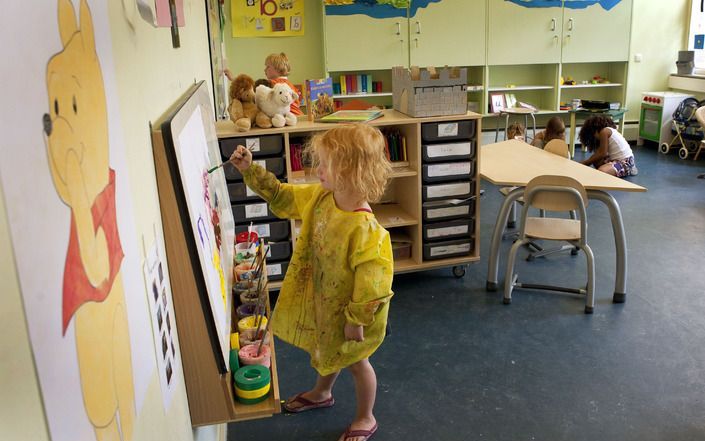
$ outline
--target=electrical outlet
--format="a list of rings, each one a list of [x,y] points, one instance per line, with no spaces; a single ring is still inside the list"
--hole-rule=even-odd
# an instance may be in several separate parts
[[[643,58],[641,53],[638,53],[634,54],[634,62],[638,63],[642,62],[642,58]]]

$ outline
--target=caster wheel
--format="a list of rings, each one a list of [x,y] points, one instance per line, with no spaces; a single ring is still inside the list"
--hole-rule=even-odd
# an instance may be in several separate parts
[[[662,143],[659,147],[659,153],[666,154],[668,154],[670,149],[669,145],[666,143]]]
[[[589,306],[585,306],[584,314],[592,314],[594,309],[594,308]]]
[[[678,154],[679,158],[684,160],[688,158],[689,152],[689,151],[686,147],[682,147],[678,150]]]
[[[452,272],[453,274],[456,278],[460,278],[464,276],[466,272],[465,266],[455,266],[452,268]]]
[[[578,254],[579,250],[578,248],[575,248],[571,249],[571,256],[572,254],[574,256]]]

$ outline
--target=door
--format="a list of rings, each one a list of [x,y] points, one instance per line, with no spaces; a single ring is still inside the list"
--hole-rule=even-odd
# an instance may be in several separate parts
[[[572,6],[581,4],[580,2],[565,0],[564,5],[562,51],[562,63],[627,61],[629,56],[632,0],[616,0],[616,4],[609,9],[602,6],[602,2],[579,8]]]
[[[375,9],[390,6],[378,4],[361,8],[355,5],[335,6],[325,6],[324,21],[326,68],[329,72],[390,69],[394,66],[408,66],[408,9],[403,9],[392,11],[396,16],[385,18],[375,18]],[[329,8],[338,8],[344,12],[348,10],[360,13],[347,13],[343,15],[332,15]]]
[[[541,7],[532,7],[516,3],[512,0],[489,0],[489,19],[488,23],[489,35],[487,56],[489,65],[532,64],[559,63],[561,54],[561,42],[562,10],[561,6]]]
[[[435,2],[412,0],[409,23],[410,64],[420,66],[476,66],[485,64],[485,46],[486,0],[446,0]]]

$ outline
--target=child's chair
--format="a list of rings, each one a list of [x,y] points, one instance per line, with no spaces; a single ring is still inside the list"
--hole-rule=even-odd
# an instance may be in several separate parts
[[[524,194],[524,205],[521,216],[521,226],[519,239],[513,244],[509,252],[505,281],[505,286],[503,303],[511,304],[511,295],[514,288],[521,288],[565,292],[586,295],[585,314],[593,313],[594,303],[595,269],[593,252],[587,243],[587,222],[586,218],[587,192],[579,182],[572,178],[564,176],[545,175],[534,178],[527,184]],[[513,273],[518,249],[534,239],[566,241],[584,251],[587,259],[587,283],[585,288],[575,288],[538,284],[518,283],[518,275]],[[571,219],[547,217],[529,217],[529,208],[555,212],[568,212],[574,209],[578,214],[578,219]]]

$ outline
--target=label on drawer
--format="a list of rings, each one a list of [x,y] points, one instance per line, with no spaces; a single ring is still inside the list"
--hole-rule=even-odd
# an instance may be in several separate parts
[[[280,264],[274,264],[270,265],[267,265],[267,274],[268,276],[281,275],[282,273],[282,265]]]
[[[265,238],[269,238],[271,233],[270,230],[270,225],[268,224],[261,224],[257,225],[253,225],[252,230],[256,232],[259,238],[260,237]]]
[[[252,161],[252,162],[261,166],[261,167],[266,169],[266,160],[254,160],[256,161]]]
[[[248,218],[262,217],[266,216],[268,211],[267,208],[267,203],[262,203],[258,204],[245,205],[245,217]]]
[[[469,253],[471,244],[467,243],[465,244],[452,245],[444,246],[440,246],[431,248],[430,253],[430,257],[440,256],[449,254],[464,253]]]
[[[430,198],[444,197],[448,196],[469,194],[470,190],[470,182],[462,182],[462,183],[439,185],[432,186],[428,186],[427,191],[427,196]]]
[[[252,152],[259,152],[260,150],[260,139],[258,138],[246,138],[245,142],[246,146],[246,148],[250,150]]]
[[[269,246],[268,248],[267,246],[267,251],[266,256],[267,258],[271,258],[271,246]]]
[[[429,158],[433,158],[449,156],[470,155],[471,151],[471,142],[463,142],[461,143],[454,143],[434,145],[428,145],[426,149],[427,154]]]
[[[466,234],[468,231],[468,225],[462,225],[458,226],[445,227],[441,228],[427,229],[427,238],[435,238],[453,235]]]
[[[252,190],[246,185],[245,184],[246,190],[246,195],[247,197],[251,197],[258,196],[257,193],[256,193]]]
[[[464,215],[468,215],[470,206],[466,205],[465,206],[451,207],[446,208],[430,209],[427,210],[427,217],[430,219],[445,217]]]
[[[447,176],[452,175],[469,175],[471,171],[471,162],[459,162],[457,163],[451,163],[432,165],[428,166],[428,176],[431,177]]]
[[[437,137],[443,137],[458,136],[458,123],[456,122],[454,123],[439,123],[437,127],[438,131]]]

